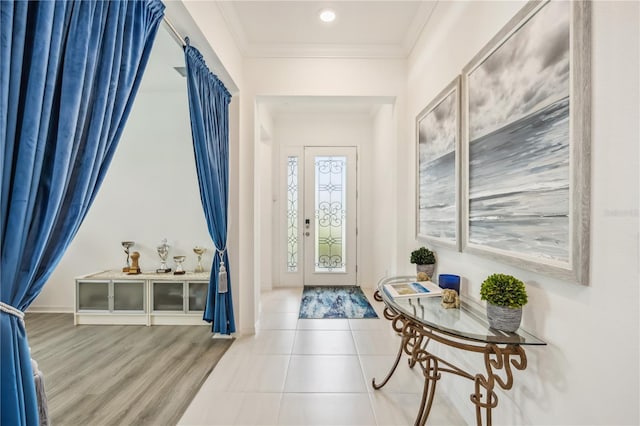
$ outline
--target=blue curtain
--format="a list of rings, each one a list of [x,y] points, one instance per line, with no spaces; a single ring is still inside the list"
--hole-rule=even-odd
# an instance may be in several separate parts
[[[38,412],[27,338],[21,316],[39,293],[77,231],[95,197],[114,153],[139,85],[165,7],[159,0],[102,2],[90,1],[0,1],[0,80],[1,224],[1,287],[1,425],[38,425]]]
[[[195,158],[201,199],[210,235],[218,252],[214,256],[204,319],[212,324],[213,333],[230,334],[235,332],[235,326],[229,270],[228,254],[226,249],[227,239],[229,138],[228,124],[229,120],[228,108],[231,96],[221,81],[208,69],[200,52],[189,44],[187,39],[185,55],[190,116]],[[222,261],[224,265],[223,271],[219,273]]]

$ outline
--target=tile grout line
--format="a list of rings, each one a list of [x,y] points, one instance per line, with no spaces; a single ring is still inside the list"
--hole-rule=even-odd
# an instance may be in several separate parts
[[[358,358],[359,366],[360,364],[361,373],[365,383],[365,389],[371,413],[376,425],[379,425],[380,422],[376,411],[374,407],[373,399],[373,395],[368,388],[370,384],[366,375],[362,358],[362,354],[360,352],[360,348],[358,347],[354,333],[354,330],[350,321],[349,324],[352,337]]]

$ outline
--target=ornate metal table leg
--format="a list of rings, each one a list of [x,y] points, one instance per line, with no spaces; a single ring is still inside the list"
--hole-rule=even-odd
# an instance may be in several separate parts
[[[482,408],[485,412],[486,425],[490,426],[492,422],[491,410],[497,406],[498,402],[498,398],[494,390],[495,384],[505,390],[511,389],[513,385],[513,379],[512,366],[519,370],[524,370],[527,365],[526,355],[522,346],[508,346],[502,349],[493,344],[489,344],[485,349],[484,356],[486,371],[486,377],[481,374],[477,374],[474,379],[475,385],[475,392],[471,395],[470,399],[476,406],[476,422],[478,426],[482,426]],[[504,370],[504,378],[497,374]],[[512,356],[518,357],[520,359],[511,359]]]
[[[407,337],[403,336],[397,353],[395,361],[393,365],[387,375],[381,383],[377,385],[375,377],[372,380],[372,387],[377,390],[381,388],[386,385],[386,384],[394,373],[398,365],[401,358]]]
[[[394,373],[397,367],[410,337],[406,332],[405,328],[405,324],[400,315],[393,311],[386,305],[383,312],[383,316],[387,319],[391,321],[391,325],[394,330],[402,336],[394,364],[384,379],[380,384],[376,383],[376,379],[372,378],[372,387],[377,390],[385,386]],[[374,299],[382,301],[382,298],[378,290],[374,294]]]
[[[471,400],[476,406],[476,422],[477,426],[481,426],[483,424],[482,419],[482,409],[486,410],[485,411],[486,425],[490,426],[492,423],[491,414],[491,410],[497,406],[498,399],[497,396],[493,390],[493,379],[486,380],[480,373],[475,378],[475,392],[471,396]]]
[[[430,413],[436,389],[437,382],[441,376],[438,369],[438,359],[430,354],[421,351],[419,361],[424,363],[423,373],[425,380],[421,402],[417,417],[415,423],[416,426],[420,426],[425,425],[427,419]]]
[[[408,361],[409,367],[412,368],[414,367],[418,359],[418,352],[421,350],[425,350],[430,340],[428,337],[426,341],[423,346],[424,337],[418,333],[414,333],[414,342],[413,348],[410,354],[411,356]]]

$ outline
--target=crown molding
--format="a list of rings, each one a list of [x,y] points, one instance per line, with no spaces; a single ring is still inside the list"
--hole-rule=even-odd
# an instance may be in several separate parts
[[[245,56],[255,58],[359,58],[394,59],[407,57],[406,49],[401,45],[362,45],[306,44],[269,44],[269,45],[249,44]]]
[[[400,59],[406,59],[411,52],[432,14],[438,1],[427,1],[421,2],[419,8],[407,30],[406,34],[401,43],[393,44],[325,44],[291,43],[270,44],[250,43],[243,29],[242,23],[232,2],[223,1],[216,4],[238,48],[243,56],[253,58],[351,58]]]

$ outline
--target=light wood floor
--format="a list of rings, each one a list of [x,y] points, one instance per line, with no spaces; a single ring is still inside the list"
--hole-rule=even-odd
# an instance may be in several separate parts
[[[54,426],[79,425],[175,425],[211,371],[231,344],[233,340],[213,339],[208,326],[73,326],[73,314],[26,314],[27,333],[33,357],[44,374],[50,419]]]

